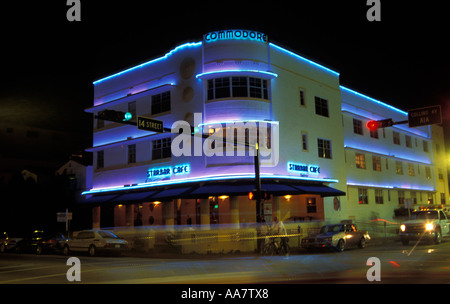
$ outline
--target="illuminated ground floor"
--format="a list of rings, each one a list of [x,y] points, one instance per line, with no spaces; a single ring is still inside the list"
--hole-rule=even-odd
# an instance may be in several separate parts
[[[331,202],[339,201],[338,197],[346,193],[320,183],[297,183],[290,181],[264,181],[261,186],[264,197],[261,201],[260,212],[262,218],[258,219],[256,202],[249,194],[254,192],[255,186],[251,180],[245,181],[235,182],[216,182],[178,186],[131,192],[120,192],[97,195],[87,199],[85,203],[91,203],[93,212],[93,228],[108,227],[170,226],[183,225],[199,226],[203,229],[208,229],[212,226],[219,224],[225,224],[233,228],[242,228],[250,224],[258,222],[271,222],[274,216],[284,221],[305,222],[325,219],[325,209],[324,198],[329,197],[334,197]]]

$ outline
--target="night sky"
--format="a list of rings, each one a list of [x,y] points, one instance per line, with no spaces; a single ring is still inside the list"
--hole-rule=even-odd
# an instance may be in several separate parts
[[[198,41],[209,31],[225,29],[251,29],[266,33],[271,41],[339,72],[341,84],[357,91],[405,110],[436,104],[442,104],[448,152],[450,149],[450,39],[446,3],[441,1],[395,1],[381,0],[381,22],[370,22],[365,18],[368,7],[365,0],[325,1],[161,1],[141,1],[81,0],[81,22],[68,22],[66,0],[53,1],[16,1],[0,5],[2,37],[2,58],[0,92],[0,121],[8,121],[47,128],[53,128],[91,133],[92,115],[83,111],[93,104],[93,81],[164,54],[184,42]]]

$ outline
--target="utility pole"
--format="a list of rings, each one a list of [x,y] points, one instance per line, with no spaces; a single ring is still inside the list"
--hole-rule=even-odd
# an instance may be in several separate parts
[[[255,148],[254,164],[255,172],[255,177],[256,197],[256,216],[257,222],[261,222],[262,221],[261,210],[261,189],[260,168],[259,149],[259,145],[256,141]]]

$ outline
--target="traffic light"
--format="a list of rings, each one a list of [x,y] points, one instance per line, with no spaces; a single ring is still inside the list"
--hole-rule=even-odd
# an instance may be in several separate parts
[[[129,112],[125,112],[113,110],[105,109],[107,110],[100,111],[97,116],[97,119],[107,120],[110,121],[122,123],[130,120],[133,118],[131,113]]]
[[[191,127],[191,134],[192,136],[200,132],[200,128],[198,127],[191,126],[190,129]]]
[[[394,125],[394,123],[392,119],[390,118],[388,119],[381,120],[375,121],[377,120],[372,120],[368,121],[366,125],[369,130],[374,131],[380,128],[390,127]]]
[[[261,191],[261,199],[265,200],[269,200],[271,198],[271,194],[266,191]],[[248,193],[248,199],[251,200],[256,200],[257,192],[256,190],[253,191]]]

